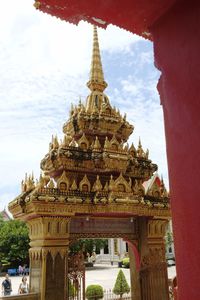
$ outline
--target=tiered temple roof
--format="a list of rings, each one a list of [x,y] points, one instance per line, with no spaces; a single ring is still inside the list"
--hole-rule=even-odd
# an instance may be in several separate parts
[[[144,151],[140,140],[137,148],[132,144],[128,146],[127,141],[135,128],[126,120],[126,115],[122,116],[119,110],[112,106],[107,95],[104,92],[107,86],[104,77],[102,66],[96,26],[94,30],[92,60],[89,80],[87,84],[90,91],[85,103],[79,102],[79,104],[71,107],[69,118],[63,127],[64,136],[60,143],[57,137],[53,137],[49,145],[49,150],[41,162],[41,166],[42,172],[39,180],[35,182],[33,176],[26,177],[22,184],[22,193],[10,204],[10,208],[17,203],[25,207],[25,203],[34,200],[48,201],[52,202],[59,201],[63,203],[97,204],[124,203],[130,203],[152,207],[157,203],[159,207],[168,208],[168,195],[163,183],[156,189],[165,189],[165,194],[160,190],[159,193],[151,192],[151,187],[146,192],[143,183],[149,180],[157,169],[157,165],[153,163],[149,158],[149,150]],[[152,189],[155,189],[152,184]]]

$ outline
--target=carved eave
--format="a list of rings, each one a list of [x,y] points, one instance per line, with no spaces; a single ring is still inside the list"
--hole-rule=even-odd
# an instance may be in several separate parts
[[[108,136],[112,137],[114,134],[119,141],[123,140],[125,143],[129,137],[132,133],[134,129],[134,126],[130,124],[117,114],[119,113],[112,113],[113,109],[112,108],[110,114],[106,113],[101,113],[103,112],[97,110],[92,113],[76,114],[72,115],[68,121],[63,125],[63,132],[72,136],[81,136],[84,131],[88,135],[95,138],[96,134],[98,136]]]
[[[150,205],[148,201],[140,200],[137,199],[133,200],[129,200],[126,198],[117,199],[117,203],[115,202],[110,203],[100,202],[91,204],[87,202],[83,203],[79,203],[80,199],[76,197],[69,199],[69,202],[65,202],[65,198],[62,194],[58,197],[53,196],[49,194],[49,195],[40,194],[40,195],[30,201],[29,197],[25,200],[23,204],[18,201],[14,201],[9,204],[9,209],[15,218],[19,219],[28,220],[40,216],[63,216],[69,217],[78,214],[88,215],[88,213],[92,215],[107,214],[114,215],[119,213],[125,216],[128,215],[153,217],[156,216],[161,218],[163,217],[169,219],[171,215],[170,209],[168,204],[158,203],[154,206]]]

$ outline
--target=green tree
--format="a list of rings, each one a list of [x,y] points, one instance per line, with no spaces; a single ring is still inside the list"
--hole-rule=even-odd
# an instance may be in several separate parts
[[[120,295],[120,299],[122,298],[123,294],[128,293],[130,292],[130,288],[128,284],[124,274],[122,270],[121,269],[118,273],[114,288],[113,289],[113,293],[117,295]]]
[[[70,252],[74,254],[75,253],[79,252],[81,250],[85,253],[90,253],[90,256],[94,250],[95,248],[96,250],[94,251],[99,252],[100,250],[100,249],[105,247],[107,243],[107,239],[80,239],[75,243],[70,246]]]
[[[29,244],[28,229],[25,223],[17,220],[13,220],[5,221],[1,222],[1,219],[0,222],[0,260],[11,267],[16,267],[20,264],[28,264],[28,259],[29,255],[28,254]]]
[[[86,298],[89,300],[95,300],[102,299],[103,297],[103,288],[99,285],[89,285],[86,290]]]
[[[168,231],[165,238],[166,242],[166,245],[170,247],[172,245],[173,241],[173,233],[169,231]]]

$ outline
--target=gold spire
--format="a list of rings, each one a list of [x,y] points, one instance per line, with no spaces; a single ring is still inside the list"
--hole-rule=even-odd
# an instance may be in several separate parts
[[[104,76],[102,66],[100,53],[99,46],[97,30],[96,26],[94,26],[93,35],[93,49],[91,67],[90,74],[90,78],[87,84],[88,88],[92,91],[96,91],[103,92],[106,87],[107,87],[107,83],[104,80]]]

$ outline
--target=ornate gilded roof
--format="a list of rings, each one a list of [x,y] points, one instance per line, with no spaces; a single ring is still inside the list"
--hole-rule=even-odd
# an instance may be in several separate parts
[[[104,92],[107,86],[104,77],[100,53],[96,26],[94,30],[92,60],[89,80],[87,84],[90,91],[85,103],[79,102],[79,104],[71,107],[69,118],[63,126],[63,140],[59,142],[57,136],[53,137],[49,145],[49,150],[41,162],[42,173],[39,180],[35,182],[33,176],[26,177],[22,184],[22,192],[10,205],[10,209],[18,203],[25,211],[26,203],[36,202],[41,204],[41,201],[53,203],[62,203],[62,205],[73,204],[77,205],[72,207],[76,211],[80,211],[81,204],[86,205],[91,212],[91,205],[107,205],[107,211],[120,203],[139,206],[144,214],[155,214],[148,209],[155,209],[154,204],[159,203],[163,210],[167,210],[164,214],[168,214],[168,199],[167,193],[155,193],[145,192],[143,184],[145,181],[149,180],[157,169],[157,165],[153,163],[149,158],[149,150],[144,151],[140,140],[137,148],[133,144],[129,147],[127,140],[133,131],[134,127],[126,120],[126,116],[122,116],[119,110],[112,106],[107,95]],[[123,206],[126,212],[130,212],[128,207]],[[120,207],[115,209],[119,212]]]

